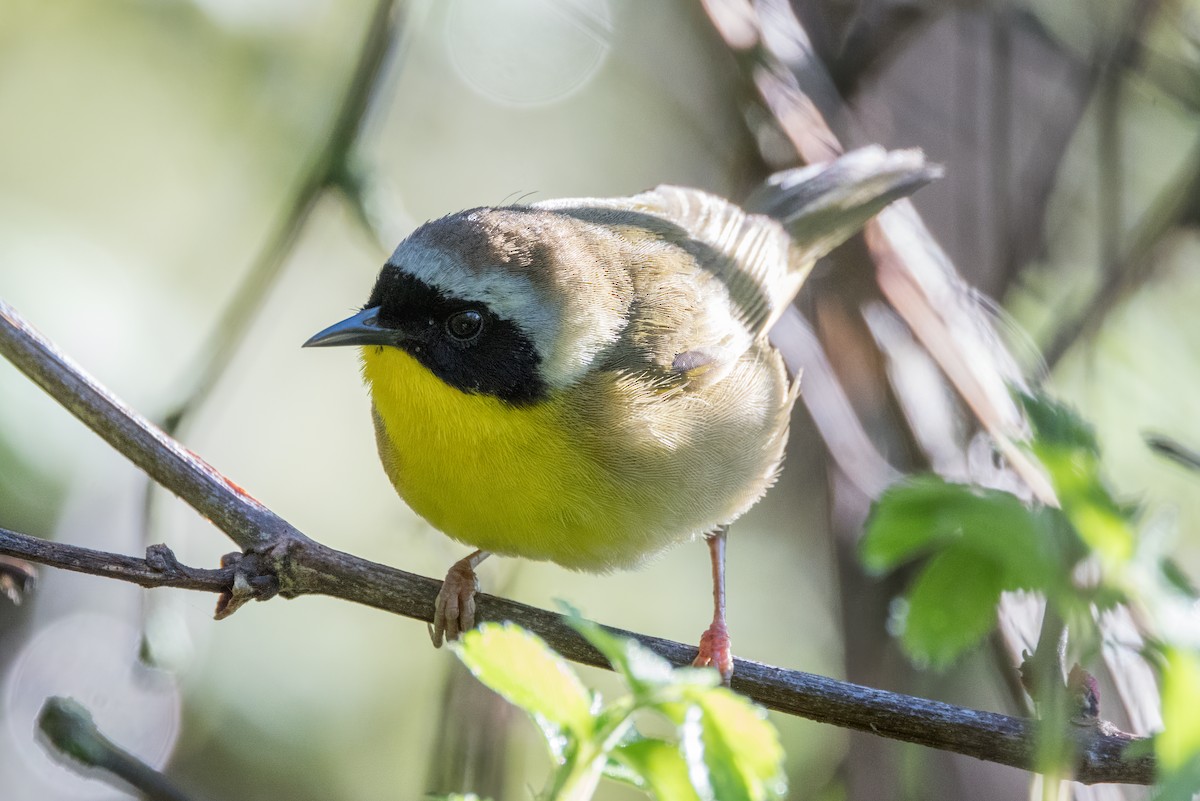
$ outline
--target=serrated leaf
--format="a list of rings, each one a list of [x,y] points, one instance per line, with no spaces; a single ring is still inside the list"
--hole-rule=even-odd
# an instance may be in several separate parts
[[[1166,664],[1163,678],[1162,705],[1164,729],[1156,738],[1156,750],[1164,772],[1180,771],[1200,757],[1200,717],[1195,713],[1200,707],[1200,656],[1194,652],[1174,647],[1166,652]]]
[[[1006,587],[1006,576],[995,564],[979,558],[978,554],[954,548],[945,550],[930,560],[905,596],[906,606],[902,619],[896,621],[902,644],[914,661],[940,669],[953,663],[966,651],[976,645],[996,623],[996,609],[1001,593]]]
[[[786,781],[783,769],[784,752],[775,728],[768,720],[765,710],[724,688],[718,687],[704,693],[697,700],[703,712],[704,738],[710,756],[720,755],[723,750],[727,756],[724,760],[738,771],[737,784],[745,789],[747,798],[757,801],[784,797],[786,790]],[[737,797],[724,794],[720,789],[726,785],[726,777],[719,775],[710,760],[709,770],[717,798],[722,799]]]
[[[465,633],[454,649],[459,658],[480,681],[512,703],[544,722],[560,727],[581,739],[587,738],[592,731],[591,695],[568,665],[537,636],[511,624],[488,623]]]
[[[678,745],[656,738],[643,738],[618,747],[612,754],[613,759],[620,763],[627,775],[614,776],[606,771],[606,775],[629,781],[628,774],[636,775],[637,781],[630,782],[650,792],[658,801],[702,801],[691,782],[688,765]]]
[[[701,715],[703,755],[713,793],[713,798],[722,801],[757,801],[751,778],[739,767],[731,744],[722,736],[722,732],[711,725],[706,716]]]
[[[982,559],[1002,566],[1018,585],[1044,589],[1053,582],[1065,580],[1066,568],[1084,553],[1057,510],[1029,506],[1010,493],[947,482],[936,476],[922,476],[890,488],[875,505],[860,549],[866,568],[879,572],[930,551],[948,547],[976,552]]]

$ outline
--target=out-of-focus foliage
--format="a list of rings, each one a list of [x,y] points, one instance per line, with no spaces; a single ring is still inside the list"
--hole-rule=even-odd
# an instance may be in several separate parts
[[[1085,663],[1098,657],[1100,636],[1094,613],[1118,601],[1130,605],[1149,627],[1148,657],[1159,667],[1165,730],[1155,739],[1162,772],[1162,798],[1190,798],[1200,785],[1200,726],[1194,713],[1200,702],[1200,624],[1193,617],[1200,600],[1194,590],[1179,581],[1179,569],[1162,553],[1157,539],[1136,536],[1141,510],[1118,501],[1102,476],[1100,450],[1092,427],[1069,408],[1045,397],[1024,395],[1022,401],[1034,430],[1029,446],[1047,469],[1062,508],[1030,504],[1007,492],[946,482],[936,477],[917,477],[891,489],[875,505],[861,550],[866,566],[880,572],[919,557],[926,557],[908,591],[899,602],[895,626],[907,651],[916,661],[945,668],[982,639],[995,625],[1001,592],[1027,589],[1044,594],[1052,619],[1068,622],[1075,654]]]
[[[1018,589],[1039,590],[1060,602],[1070,590],[1070,570],[1084,552],[1058,510],[1028,507],[1022,500],[1006,492],[947,482],[935,476],[917,477],[887,491],[877,504],[862,542],[862,556],[867,568],[879,573],[921,556],[929,557],[898,606],[893,623],[906,648],[916,661],[941,669],[950,665],[994,628],[1000,593]]]
[[[1156,739],[1156,750],[1163,773],[1161,790],[1156,797],[1157,801],[1170,801],[1194,798],[1200,783],[1200,721],[1194,711],[1200,708],[1200,654],[1195,650],[1168,647],[1163,655],[1163,696],[1164,730]]]

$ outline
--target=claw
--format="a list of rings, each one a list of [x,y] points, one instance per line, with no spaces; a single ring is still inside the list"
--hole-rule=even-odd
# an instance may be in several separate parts
[[[730,635],[723,619],[714,621],[701,637],[697,656],[693,662],[694,667],[715,667],[718,671],[723,685],[730,686],[734,666]]]
[[[435,601],[434,620],[428,627],[431,640],[435,648],[440,648],[444,642],[458,639],[461,634],[473,628],[475,624],[475,595],[479,590],[479,581],[474,569],[489,553],[478,551],[456,563],[450,568]]]

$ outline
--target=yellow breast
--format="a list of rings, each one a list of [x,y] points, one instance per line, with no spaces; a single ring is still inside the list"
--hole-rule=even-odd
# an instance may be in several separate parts
[[[364,376],[370,386],[380,455],[391,482],[410,507],[446,535],[473,546],[501,554],[553,561],[572,568],[599,571],[631,566],[671,542],[645,542],[647,520],[639,520],[639,504],[628,497],[621,481],[591,459],[570,434],[561,403],[553,399],[527,406],[513,406],[490,396],[464,393],[448,386],[400,349],[372,347],[362,348]]]

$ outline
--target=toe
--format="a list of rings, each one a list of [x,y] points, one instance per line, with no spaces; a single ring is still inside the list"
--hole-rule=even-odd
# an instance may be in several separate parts
[[[729,686],[733,672],[733,658],[730,639],[726,626],[715,623],[701,636],[697,655],[692,664],[697,667],[713,667],[717,669],[724,685]]]
[[[474,627],[475,619],[475,596],[479,588],[478,579],[468,560],[463,560],[451,567],[446,576],[435,602],[434,620],[430,628],[430,636],[435,647],[439,647],[446,641],[457,640],[461,634]]]
[[[460,597],[459,611],[458,620],[460,632],[465,632],[474,628],[475,624],[475,588],[471,588]]]

